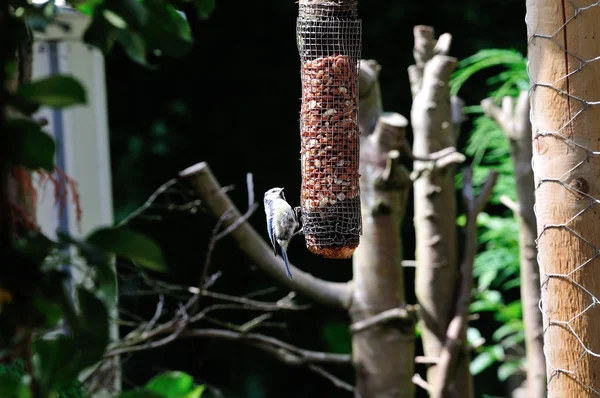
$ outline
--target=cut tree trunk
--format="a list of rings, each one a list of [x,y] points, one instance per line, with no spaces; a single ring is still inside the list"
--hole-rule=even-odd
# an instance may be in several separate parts
[[[364,120],[360,151],[360,175],[363,234],[360,244],[353,256],[353,300],[349,310],[352,321],[353,345],[353,360],[356,372],[357,395],[364,397],[414,398],[414,387],[411,379],[414,373],[414,363],[415,319],[406,305],[402,264],[402,243],[400,232],[411,184],[408,172],[400,163],[400,152],[406,140],[405,133],[408,122],[402,115],[394,113],[381,115],[381,99],[377,79],[380,67],[375,61],[361,61],[361,83],[370,88],[361,95],[361,114]],[[375,130],[369,129],[372,120],[377,120]],[[362,113],[364,103],[370,104]]]
[[[531,116],[533,135],[533,168],[536,186],[535,203],[538,235],[538,258],[542,280],[542,308],[544,315],[544,349],[547,361],[548,398],[588,397],[599,394],[600,388],[600,306],[596,305],[600,296],[600,281],[598,249],[600,245],[600,219],[595,198],[600,198],[600,161],[596,151],[600,150],[600,107],[588,105],[586,101],[600,101],[600,86],[597,82],[600,75],[600,63],[587,61],[600,55],[600,5],[592,0],[578,1],[580,9],[576,9],[573,2],[553,0],[527,0],[528,57],[532,88],[531,95]]]
[[[363,238],[353,257],[353,297],[350,313],[353,324],[351,328],[353,333],[353,357],[357,378],[357,391],[361,397],[410,398],[414,397],[414,388],[411,379],[414,373],[414,359],[415,321],[406,305],[402,264],[402,246],[400,227],[404,216],[411,184],[408,172],[399,162],[400,153],[397,149],[404,137],[407,120],[399,114],[381,115],[374,133],[365,138],[361,144],[361,195],[363,226]]]
[[[487,115],[496,121],[505,134],[510,144],[511,158],[514,166],[517,198],[517,206],[512,209],[519,222],[519,236],[521,296],[525,333],[527,398],[545,398],[547,389],[545,369],[546,365],[543,349],[543,325],[542,316],[539,310],[540,290],[540,280],[535,243],[536,235],[536,222],[534,210],[534,196],[535,190],[533,174],[531,166],[532,148],[529,95],[527,91],[522,91],[519,96],[515,107],[514,98],[509,96],[503,98],[501,108],[494,104],[493,99],[486,99],[480,104]]]
[[[438,357],[445,343],[447,330],[454,311],[459,273],[457,247],[455,184],[455,169],[451,163],[448,167],[429,170],[430,164],[416,159],[414,163],[415,172],[420,173],[414,184],[416,244],[416,293],[419,304],[423,329],[422,336],[424,352],[426,357]],[[414,53],[416,64],[409,68],[413,100],[411,119],[414,134],[413,153],[416,158],[425,158],[438,151],[455,146],[457,135],[452,122],[449,88],[449,79],[457,63],[457,59],[447,56],[451,39],[450,34],[443,34],[436,42],[432,27],[418,26],[414,29],[415,41]],[[468,398],[472,396],[472,382],[469,370],[469,360],[465,345],[466,337],[462,336],[462,346],[459,351],[458,362],[449,379],[450,385],[444,387],[444,397]],[[437,366],[429,367],[427,378],[430,384],[437,379]]]

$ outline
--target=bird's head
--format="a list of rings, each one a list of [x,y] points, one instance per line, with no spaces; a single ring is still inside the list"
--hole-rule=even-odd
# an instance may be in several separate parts
[[[264,198],[269,200],[280,199],[286,200],[284,194],[284,188],[275,187],[265,192]]]

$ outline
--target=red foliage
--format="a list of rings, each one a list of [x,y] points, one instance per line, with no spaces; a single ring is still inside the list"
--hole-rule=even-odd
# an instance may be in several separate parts
[[[19,191],[17,194],[20,199],[18,204],[13,201],[9,201],[13,227],[13,232],[17,233],[19,226],[23,227],[26,231],[39,231],[39,228],[34,221],[36,217],[30,214],[23,208],[23,204],[30,203],[33,205],[37,204],[38,196],[38,191],[34,185],[30,172],[23,167],[14,167],[11,173]],[[70,192],[75,211],[77,225],[81,230],[81,224],[82,210],[80,201],[80,197],[76,181],[67,175],[62,169],[55,167],[55,172],[50,172],[43,170],[36,170],[35,172],[39,179],[39,187],[44,189],[48,183],[52,183],[54,190],[54,199],[59,208],[59,213],[61,216],[67,205],[67,197]]]

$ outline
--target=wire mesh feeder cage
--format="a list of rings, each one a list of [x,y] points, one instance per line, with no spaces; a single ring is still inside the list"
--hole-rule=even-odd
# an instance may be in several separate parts
[[[362,231],[361,218],[359,177],[358,79],[361,44],[361,22],[357,17],[357,0],[300,0],[297,24],[297,43],[301,61],[302,99],[300,123],[302,184],[301,193],[302,222],[307,248],[312,252],[327,258],[349,259],[358,245]]]

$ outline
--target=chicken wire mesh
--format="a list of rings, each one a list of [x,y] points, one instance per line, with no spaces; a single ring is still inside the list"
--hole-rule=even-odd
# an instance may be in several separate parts
[[[312,252],[330,258],[349,258],[358,245],[362,230],[361,221],[359,178],[358,79],[361,45],[361,21],[357,19],[357,2],[339,4],[335,1],[305,1],[300,2],[297,23],[297,43],[301,61],[302,100],[300,117],[302,182],[301,191],[302,224],[307,247]]]
[[[529,74],[531,81],[531,114],[534,155],[532,161],[536,182],[536,204],[534,209],[538,225],[538,262],[540,267],[542,296],[539,306],[544,318],[544,349],[548,373],[548,397],[600,396],[600,302],[600,258],[600,219],[598,211],[600,192],[597,185],[600,180],[600,143],[598,131],[600,127],[600,85],[600,38],[596,37],[600,15],[600,1],[569,0],[565,2],[539,2],[539,6],[528,5]]]

